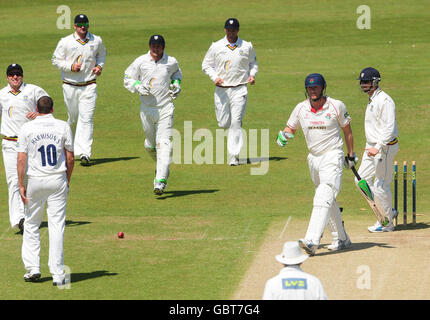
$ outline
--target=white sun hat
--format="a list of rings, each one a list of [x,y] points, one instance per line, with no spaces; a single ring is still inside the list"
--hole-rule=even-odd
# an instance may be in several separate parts
[[[284,244],[282,253],[275,256],[276,260],[281,263],[287,265],[294,265],[299,264],[305,261],[309,256],[306,254],[304,254],[299,245],[298,242],[294,241],[289,241]]]

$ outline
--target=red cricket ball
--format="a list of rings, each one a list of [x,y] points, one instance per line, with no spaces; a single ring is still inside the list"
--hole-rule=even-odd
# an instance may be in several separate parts
[[[118,238],[124,238],[124,232],[118,232]]]

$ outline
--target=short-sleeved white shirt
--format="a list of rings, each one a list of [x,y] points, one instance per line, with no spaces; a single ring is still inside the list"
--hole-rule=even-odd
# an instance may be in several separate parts
[[[299,266],[295,265],[293,266],[288,266],[283,268],[278,275],[268,280],[266,283],[263,295],[263,300],[328,300],[321,282],[318,278],[301,270]]]
[[[314,155],[320,155],[327,151],[338,149],[342,150],[343,146],[343,141],[340,132],[340,128],[346,126],[351,122],[351,118],[349,115],[345,105],[342,101],[328,97],[323,107],[316,111],[312,108],[309,100],[308,99],[300,103],[296,106],[287,122],[287,126],[296,130],[301,127],[303,131],[309,152]]]
[[[45,90],[37,86],[30,84],[22,83],[22,84],[17,93],[13,93],[9,85],[0,90],[0,103],[1,125],[1,134],[8,137],[13,137],[18,136],[20,130],[24,123],[31,121],[25,116],[30,112],[35,112],[36,108],[37,100],[43,96],[48,96]]]
[[[39,116],[34,120],[23,125],[18,138],[18,152],[22,152],[27,153],[27,175],[30,177],[42,177],[67,171],[65,159],[65,148],[69,151],[73,152],[73,141],[71,127],[64,121],[55,119],[52,114],[48,114]]]

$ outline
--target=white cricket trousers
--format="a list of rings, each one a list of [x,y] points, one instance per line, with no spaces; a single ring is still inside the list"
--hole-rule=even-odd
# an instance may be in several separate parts
[[[215,105],[215,112],[219,127],[229,130],[227,141],[227,149],[230,155],[238,157],[243,144],[242,121],[245,114],[247,102],[247,85],[240,85],[240,86],[229,88],[216,87],[214,95]]]
[[[62,276],[64,273],[64,256],[63,249],[66,213],[66,207],[68,192],[68,186],[66,173],[42,177],[29,177],[27,187],[27,196],[31,200],[26,204],[22,252],[22,258],[26,270],[32,272],[40,272],[40,235],[39,228],[44,216],[45,203],[47,207],[47,213],[49,240],[49,259],[48,263],[50,272],[53,276]]]
[[[392,211],[392,200],[391,183],[393,175],[393,164],[395,157],[399,150],[399,143],[392,145],[383,146],[380,151],[374,158],[367,155],[367,151],[365,150],[363,154],[361,164],[358,171],[361,178],[366,180],[375,196],[377,197],[385,212],[388,217],[392,216],[391,209]],[[366,144],[366,149],[370,148],[375,145]],[[356,184],[359,182],[355,179]]]
[[[97,92],[97,85],[96,83],[85,86],[75,86],[67,84],[63,84],[63,90],[64,100],[68,113],[68,123],[71,127],[74,134],[74,151],[75,156],[79,157],[83,155],[91,157],[93,138],[93,119],[96,106]]]
[[[3,139],[2,142],[2,147],[3,159],[5,170],[6,179],[8,187],[8,193],[9,215],[10,223],[12,228],[17,227],[21,219],[24,218],[24,205],[21,199],[19,189],[17,169],[17,142]]]
[[[170,165],[172,161],[172,151],[173,147],[172,140],[172,132],[174,116],[174,110],[175,108],[173,103],[170,103],[162,107],[150,107],[141,105],[140,114],[142,123],[146,136],[146,140],[145,144],[156,148],[156,158],[157,162],[156,167],[156,175],[155,179],[159,180],[162,179],[168,179]]]
[[[315,186],[315,194],[313,202],[314,205],[305,238],[308,241],[312,241],[312,243],[318,245],[329,220],[330,220],[330,225],[335,227],[331,234],[337,232],[336,236],[341,240],[346,240],[346,233],[343,225],[340,210],[336,198],[341,189],[344,159],[343,150],[332,150],[318,156],[308,154],[308,162],[311,178]]]

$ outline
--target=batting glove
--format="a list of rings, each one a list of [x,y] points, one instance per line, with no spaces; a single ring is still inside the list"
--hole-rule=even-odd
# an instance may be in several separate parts
[[[350,169],[358,163],[359,159],[355,152],[354,152],[352,156],[351,157],[348,153],[345,157],[345,161],[344,164],[347,169]]]
[[[176,99],[181,91],[180,83],[179,80],[175,80],[171,85],[170,83],[170,88],[169,93],[173,100]]]
[[[288,139],[290,139],[294,138],[294,135],[292,133],[281,131],[279,131],[277,138],[277,144],[281,147],[283,147],[288,144]]]

